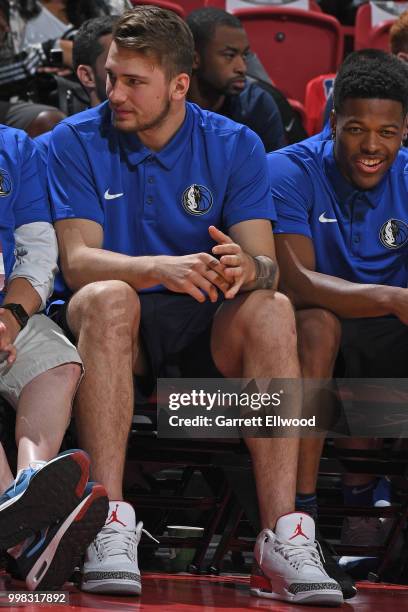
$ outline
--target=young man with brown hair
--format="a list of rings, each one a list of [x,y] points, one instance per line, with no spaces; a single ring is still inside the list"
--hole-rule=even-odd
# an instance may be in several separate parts
[[[110,519],[88,552],[83,574],[83,589],[95,592],[141,592],[136,552],[141,531],[131,506],[122,501],[122,481],[127,441],[133,413],[133,373],[156,377],[185,372],[185,351],[200,340],[200,348],[196,350],[198,371],[189,375],[200,377],[215,369],[226,377],[299,379],[294,313],[288,299],[276,292],[277,272],[271,223],[275,218],[262,142],[250,129],[186,102],[193,60],[193,40],[187,25],[172,12],[145,5],[123,15],[117,24],[106,64],[108,103],[64,121],[53,133],[49,161],[49,183],[65,281],[74,293],[61,313],[63,326],[75,337],[88,374],[78,393],[76,416],[81,442],[91,455],[95,476],[106,486],[111,500],[111,514],[127,526]],[[250,438],[246,441],[252,457],[263,530],[257,540],[255,555],[258,571],[252,582],[254,594],[296,602],[341,603],[341,588],[323,571],[314,542],[313,520],[304,514],[302,528],[307,537],[293,535],[301,517],[294,509],[298,440]],[[292,409],[300,413],[300,399],[294,399]]]

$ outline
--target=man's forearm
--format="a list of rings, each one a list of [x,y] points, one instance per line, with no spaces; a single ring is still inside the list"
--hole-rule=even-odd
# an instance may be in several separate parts
[[[71,254],[67,254],[62,260],[62,269],[65,281],[72,290],[77,290],[86,285],[93,282],[107,280],[122,280],[137,290],[148,288],[159,283],[155,274],[157,261],[160,257],[146,256],[134,257],[101,249],[84,246]]]
[[[38,312],[42,302],[39,294],[26,279],[20,277],[10,281],[7,287],[7,292],[2,304],[3,305],[14,303],[20,304],[30,316]],[[0,322],[2,325],[2,334],[0,334],[0,362],[6,359],[14,361],[15,357],[10,349],[21,330],[21,325],[10,310],[5,309],[0,312]]]
[[[385,316],[391,314],[397,314],[397,306],[400,301],[401,294],[405,289],[380,285],[354,283],[343,279],[312,271],[302,268],[301,270],[297,269],[296,278],[292,277],[290,283],[283,283],[282,289],[288,294],[297,308],[307,308],[317,306],[330,310],[341,318],[355,318]]]
[[[22,305],[24,309],[30,316],[38,312],[41,305],[41,300],[40,296],[37,292],[27,280],[23,278],[16,278],[10,282],[7,288],[7,292],[2,304],[16,303]]]

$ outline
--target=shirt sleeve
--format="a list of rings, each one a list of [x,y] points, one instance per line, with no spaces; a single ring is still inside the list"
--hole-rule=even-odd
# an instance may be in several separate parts
[[[265,152],[262,142],[256,134],[244,126],[240,132],[234,158],[234,162],[228,185],[223,215],[223,223],[228,228],[237,223],[253,219],[266,219],[274,222],[277,218],[274,204],[270,190]]]
[[[58,251],[57,242],[54,229],[50,223],[35,222],[18,227],[14,232],[15,244],[15,261],[13,269],[8,281],[9,283],[16,278],[23,278],[27,280],[37,292],[41,299],[41,311],[46,305],[46,301],[52,295],[54,277],[58,269],[57,264]]]
[[[104,212],[98,197],[92,171],[87,152],[78,135],[70,125],[60,124],[53,131],[50,141],[48,157],[48,181],[52,214],[54,221],[79,218],[95,221],[102,226],[104,221]]]
[[[47,194],[45,170],[40,158],[31,140],[24,134],[18,142],[20,157],[20,173],[19,188],[14,200],[13,204],[15,223],[16,228],[29,223],[42,221],[51,223],[51,216],[49,202]]]
[[[275,203],[277,215],[277,222],[274,227],[274,233],[279,234],[285,233],[303,235],[312,238],[309,220],[309,215],[313,198],[313,190],[312,179],[302,166],[287,154],[277,152],[268,155],[268,165],[272,196]]]

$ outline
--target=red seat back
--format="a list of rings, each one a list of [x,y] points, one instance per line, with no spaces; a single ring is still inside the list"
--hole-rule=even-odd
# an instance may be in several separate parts
[[[288,9],[281,7],[266,7],[254,9],[242,9],[235,12],[243,24],[247,32],[252,50],[256,52],[265,69],[276,86],[288,97],[304,103],[306,84],[313,78],[321,74],[336,72],[343,55],[343,40],[339,22],[333,17],[319,12]]]
[[[408,3],[405,0],[401,2],[387,2],[388,10],[383,12],[384,20],[378,23],[373,23],[372,6],[370,2],[360,6],[356,14],[355,31],[355,50],[359,50],[369,48],[374,48],[386,51],[390,51],[389,40],[389,31],[392,25],[402,11],[408,7]]]
[[[336,73],[329,73],[317,76],[309,82],[306,87],[305,108],[307,119],[306,126],[307,132],[311,135],[316,134],[322,130],[323,126],[323,118],[327,100],[332,90]]]
[[[216,7],[225,10],[229,10],[234,11],[239,8],[253,8],[269,6],[276,6],[279,4],[279,0],[275,0],[268,5],[268,3],[263,1],[258,3],[254,0],[255,1],[245,0],[204,0],[204,5],[209,6]],[[323,12],[320,6],[316,0],[307,0],[308,10]],[[239,2],[239,1],[246,4],[246,6],[233,6]],[[285,1],[286,0],[281,0],[280,4],[288,6]],[[299,8],[295,6],[291,8]]]

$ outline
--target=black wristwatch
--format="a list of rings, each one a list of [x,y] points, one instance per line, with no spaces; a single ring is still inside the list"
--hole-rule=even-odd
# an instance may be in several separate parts
[[[22,329],[26,326],[30,317],[29,316],[21,304],[13,303],[9,303],[4,305],[0,305],[0,307],[5,309],[10,310],[14,317],[17,321]]]

